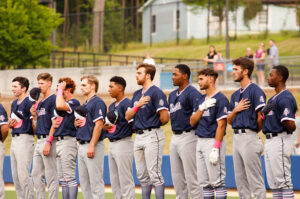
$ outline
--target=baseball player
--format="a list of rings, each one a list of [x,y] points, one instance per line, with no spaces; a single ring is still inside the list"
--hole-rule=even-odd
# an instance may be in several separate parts
[[[142,89],[137,90],[134,94],[132,100],[132,108],[129,108],[126,113],[126,120],[129,121],[134,118],[134,128],[136,135],[134,146],[134,153],[137,171],[137,177],[141,183],[142,191],[142,199],[150,199],[152,187],[153,184],[155,188],[155,194],[157,199],[164,199],[164,180],[161,173],[162,155],[164,144],[164,135],[160,126],[165,125],[169,120],[168,105],[165,94],[157,87],[152,84],[156,71],[155,66],[147,64],[142,64],[137,67],[137,72],[136,74],[137,84],[142,86]]]
[[[77,129],[76,137],[79,143],[78,154],[78,163],[79,175],[80,183],[83,195],[85,199],[104,199],[105,195],[105,190],[103,178],[104,150],[104,144],[103,140],[105,136],[103,129],[103,123],[106,113],[107,108],[104,102],[101,98],[96,95],[98,88],[99,83],[97,78],[92,75],[87,76],[83,76],[81,79],[81,88],[82,94],[87,98],[83,106],[87,109],[87,117],[82,119],[75,119],[75,126]]]
[[[170,93],[168,101],[170,106],[170,117],[173,134],[170,146],[170,157],[172,178],[177,199],[187,199],[189,194],[191,199],[198,199],[202,198],[202,190],[197,179],[196,156],[197,137],[195,134],[195,127],[191,126],[189,121],[195,107],[198,107],[198,103],[202,96],[194,87],[189,84],[190,73],[190,68],[184,64],[178,64],[173,70],[173,74],[172,78],[174,87],[175,85],[179,88]]]
[[[197,160],[197,170],[198,178],[201,187],[203,187],[203,199],[214,199],[215,193],[217,199],[227,199],[227,192],[225,186],[225,177],[226,173],[225,168],[225,143],[223,140],[226,130],[228,107],[229,109],[229,103],[226,97],[222,93],[217,91],[215,87],[215,83],[218,76],[218,73],[212,69],[208,68],[198,72],[198,83],[201,90],[205,90],[205,95],[199,102],[199,107],[196,108],[194,113],[190,119],[191,126],[197,126],[196,133],[198,137],[196,156]]]
[[[262,199],[266,198],[266,193],[265,186],[262,175],[261,160],[261,154],[263,150],[262,142],[257,134],[262,128],[262,121],[260,115],[260,111],[265,105],[265,95],[261,88],[251,82],[250,78],[254,67],[253,61],[245,57],[241,57],[233,61],[233,77],[235,82],[240,82],[241,88],[234,92],[231,97],[230,110],[227,119],[228,123],[231,124],[234,131],[233,144],[233,158],[235,177],[238,192],[240,197],[246,199],[250,199],[252,192],[255,199]]]
[[[27,78],[23,77],[17,77],[12,80],[12,91],[14,96],[18,98],[12,102],[11,107],[11,118],[8,123],[9,127],[12,128],[12,139],[10,152],[11,162],[11,168],[13,180],[16,192],[18,198],[30,199],[34,199],[34,192],[32,180],[31,175],[31,165],[33,156],[34,148],[34,141],[32,121],[32,117],[30,111],[33,104],[29,99],[26,93],[29,87],[29,82]]]
[[[5,187],[3,177],[3,166],[5,155],[4,148],[4,144],[3,144],[7,136],[8,132],[8,122],[7,113],[1,103],[0,106],[0,143],[0,199],[5,199]]]
[[[74,122],[75,118],[73,113],[76,107],[80,106],[80,102],[73,97],[74,90],[76,89],[76,85],[72,79],[68,77],[64,78],[60,78],[57,90],[56,99],[56,107],[54,116],[55,118],[54,123],[54,127],[53,131],[50,131],[49,136],[53,136],[57,139],[56,146],[56,158],[58,175],[60,182],[62,185],[62,191],[63,199],[76,199],[77,197],[78,187],[75,175],[76,173],[77,144],[76,137],[76,130],[74,126]],[[48,156],[51,149],[51,145],[46,144],[43,151],[44,155]]]
[[[290,157],[293,152],[293,140],[291,136],[293,131],[296,129],[295,120],[295,116],[297,109],[296,100],[289,90],[286,89],[285,83],[289,76],[289,71],[285,66],[279,65],[273,67],[267,79],[270,87],[274,87],[276,94],[268,100],[266,107],[262,111],[262,116],[264,119],[263,132],[266,136],[265,149],[265,161],[268,184],[272,190],[274,199],[290,198],[294,198],[293,186],[291,178],[291,162]]]
[[[133,177],[133,148],[132,131],[132,127],[125,118],[125,113],[130,106],[131,108],[131,100],[125,97],[124,92],[126,86],[126,82],[123,77],[115,76],[110,79],[109,89],[109,93],[111,97],[117,99],[109,107],[109,111],[115,113],[116,116],[112,122],[108,121],[109,114],[107,114],[106,122],[103,128],[109,132],[105,136],[110,140],[108,156],[109,160],[109,167],[112,190],[115,199],[135,199],[135,185]]]
[[[33,105],[30,110],[33,117],[33,123],[36,123],[36,127],[35,134],[37,138],[37,142],[33,157],[33,166],[32,173],[34,185],[36,192],[36,198],[41,199],[45,198],[45,183],[44,179],[45,177],[49,193],[49,199],[56,199],[58,196],[59,186],[57,177],[56,160],[56,140],[53,139],[53,136],[49,136],[50,129],[54,130],[53,129],[52,121],[54,118],[54,111],[55,107],[56,97],[51,91],[52,81],[52,76],[48,73],[40,73],[37,78],[39,87],[43,95],[43,99],[39,102],[37,108]],[[51,149],[46,157],[43,153],[44,145],[51,145]]]

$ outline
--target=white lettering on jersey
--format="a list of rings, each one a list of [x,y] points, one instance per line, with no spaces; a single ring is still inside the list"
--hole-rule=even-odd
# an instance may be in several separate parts
[[[205,111],[204,110],[203,117],[207,117],[211,115],[210,114],[209,109]]]
[[[181,108],[181,104],[182,103],[178,102],[174,105],[175,104],[170,104],[170,113],[173,113],[181,109],[182,107]]]
[[[45,115],[46,115],[46,111],[45,108],[41,108],[38,112],[38,116]]]

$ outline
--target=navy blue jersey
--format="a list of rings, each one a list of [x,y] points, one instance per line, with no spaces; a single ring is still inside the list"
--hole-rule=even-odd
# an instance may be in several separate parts
[[[168,111],[168,105],[165,94],[157,86],[153,85],[145,91],[144,96],[150,96],[150,99],[149,103],[139,108],[139,109],[135,115],[134,120],[134,129],[137,130],[142,130],[150,128],[158,128],[161,126],[160,117],[158,113],[159,111],[164,109]],[[142,95],[142,89],[140,89],[135,92],[132,99],[132,108],[138,102]]]
[[[76,129],[74,125],[75,116],[74,115],[74,111],[79,105],[80,107],[80,103],[77,99],[73,98],[66,102],[69,107],[69,111],[66,111],[66,113],[61,123],[54,133],[54,136],[70,136],[75,137],[76,135]]]
[[[268,103],[273,102],[274,104],[273,108],[272,109],[266,116],[263,126],[263,132],[266,133],[279,133],[284,131],[287,132],[287,130],[282,123],[282,122],[286,120],[290,120],[295,121],[295,115],[297,110],[297,106],[296,101],[294,97],[289,90],[285,90],[279,93],[279,94],[272,97],[268,100]]]
[[[219,92],[214,95],[210,97],[212,98],[216,98],[216,105],[203,112],[202,116],[198,124],[196,129],[195,134],[205,138],[215,138],[216,132],[218,126],[217,122],[222,119],[227,118],[228,111],[229,107],[229,102],[227,98],[220,92]],[[206,95],[205,94],[201,100],[200,100],[198,105],[199,105],[203,103],[205,101],[205,97]],[[194,111],[196,112],[198,110],[198,106],[197,107]],[[225,135],[226,133],[226,129],[225,127],[224,134]]]
[[[254,131],[258,131],[257,118],[257,112],[261,110],[265,105],[266,97],[262,89],[255,84],[254,83],[250,83],[245,89],[239,89],[235,92],[233,93],[231,97],[230,108],[229,112],[231,112],[238,104],[241,100],[241,99],[245,99],[247,98],[250,103],[250,107],[247,109],[236,114],[236,116],[233,121],[232,124],[232,128],[235,129],[251,129]]]
[[[29,99],[29,97],[25,97],[19,104],[18,101],[19,100],[14,100],[12,104],[11,105],[11,112],[16,112],[20,113],[23,117],[22,124],[19,128],[13,128],[12,131],[13,134],[17,133],[20,134],[24,133],[25,134],[33,134],[32,121],[32,116],[30,112],[30,110],[33,104]]]
[[[90,141],[92,138],[93,131],[95,126],[95,122],[99,120],[100,119],[104,120],[106,113],[107,108],[103,100],[99,97],[95,95],[89,100],[90,101],[84,103],[83,105],[88,111],[88,112],[85,125],[77,129],[76,138],[83,141]],[[102,128],[102,131],[99,140],[103,140],[105,137],[105,132]]]
[[[118,118],[116,124],[116,128],[114,132],[107,132],[106,137],[110,139],[119,139],[133,135],[132,134],[132,129],[128,122],[125,118],[125,114],[128,108],[131,107],[132,102],[131,101],[130,99],[126,98],[125,97],[122,101],[121,100],[117,106],[116,107],[116,102],[112,103],[109,107],[109,111],[114,110],[116,109],[118,112]]]
[[[1,125],[8,124],[7,112],[6,111],[2,105],[1,103],[0,106],[0,141],[2,138]]]
[[[175,131],[187,131],[192,129],[196,129],[196,127],[192,127],[190,124],[190,118],[193,112],[193,110],[198,108],[199,102],[199,101],[202,97],[201,93],[194,88],[193,86],[189,85],[178,95],[178,89],[177,89],[170,93],[168,101],[169,101],[170,109],[169,107],[172,130]]]
[[[48,135],[50,131],[52,124],[52,119],[54,119],[54,111],[56,104],[56,96],[53,94],[52,94],[45,99],[39,102],[37,109],[37,121],[35,134],[38,135]]]

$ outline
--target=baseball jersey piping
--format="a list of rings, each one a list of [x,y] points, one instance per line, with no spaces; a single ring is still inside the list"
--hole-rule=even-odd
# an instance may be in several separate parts
[[[102,117],[104,116],[101,116],[93,120],[94,123],[99,120],[104,118]]]
[[[283,138],[281,138],[282,146],[282,162],[283,176],[285,181],[285,185],[289,188],[290,188],[286,179],[285,169],[284,158],[284,145]]]
[[[0,125],[8,124],[8,122],[1,122]]]

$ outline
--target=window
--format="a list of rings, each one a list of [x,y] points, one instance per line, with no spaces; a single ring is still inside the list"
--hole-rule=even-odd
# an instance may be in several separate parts
[[[175,29],[176,31],[180,29],[180,10],[178,9],[176,10],[175,19]]]
[[[156,15],[152,15],[151,20],[151,33],[155,33],[156,31]]]
[[[263,9],[263,10],[259,12],[258,18],[260,26],[261,25],[266,25],[268,22],[268,10],[267,9]]]

